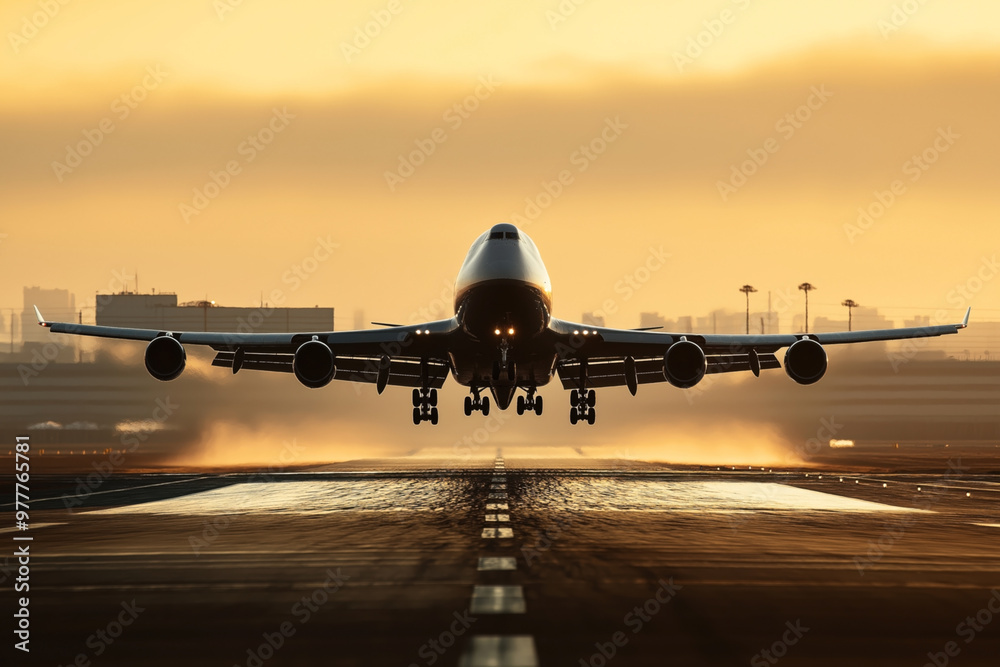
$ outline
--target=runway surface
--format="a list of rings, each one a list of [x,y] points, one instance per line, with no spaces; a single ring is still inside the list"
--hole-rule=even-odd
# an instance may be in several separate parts
[[[362,461],[288,473],[120,474],[74,506],[74,475],[38,476],[32,512],[31,581],[32,653],[17,664],[48,665],[420,665],[858,665],[995,665],[1000,648],[1000,487],[993,476],[960,470],[913,474],[671,467],[637,462],[508,460],[500,456],[458,469],[425,461]],[[3,586],[7,598],[12,586],[8,561]]]

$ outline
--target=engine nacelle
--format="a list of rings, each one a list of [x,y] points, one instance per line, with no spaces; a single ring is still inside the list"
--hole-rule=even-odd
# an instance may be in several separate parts
[[[702,380],[707,370],[707,360],[704,351],[694,342],[683,340],[672,344],[667,350],[664,356],[663,374],[666,380],[675,387],[682,388],[688,388],[692,387]]]
[[[300,345],[294,353],[293,364],[293,371],[296,378],[305,386],[311,388],[319,388],[324,386],[332,380],[336,372],[334,356],[329,346],[319,340],[311,340]]]
[[[179,376],[186,366],[186,351],[180,342],[171,336],[162,335],[155,338],[147,345],[144,357],[145,365],[148,372],[155,378],[162,381],[172,380]]]
[[[825,350],[819,342],[811,339],[800,339],[794,343],[787,349],[784,359],[784,368],[788,376],[797,383],[804,385],[812,384],[821,379],[827,370],[828,360]]]

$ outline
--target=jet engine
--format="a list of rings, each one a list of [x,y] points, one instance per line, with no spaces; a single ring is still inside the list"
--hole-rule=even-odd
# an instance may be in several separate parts
[[[311,340],[300,345],[294,353],[293,364],[293,371],[296,378],[305,386],[311,388],[323,387],[332,380],[336,372],[334,355],[328,345],[318,340]]]
[[[784,368],[788,376],[797,383],[804,385],[812,384],[821,379],[827,370],[828,360],[825,350],[819,342],[811,339],[800,339],[794,343],[787,349],[784,359]]]
[[[692,387],[702,380],[707,370],[707,361],[705,353],[696,343],[684,340],[671,344],[664,356],[663,374],[666,380],[675,387],[682,388],[688,388]]]
[[[172,380],[179,376],[186,366],[186,351],[180,342],[171,336],[163,335],[155,338],[147,345],[144,357],[145,365],[148,372],[155,378],[162,381]]]

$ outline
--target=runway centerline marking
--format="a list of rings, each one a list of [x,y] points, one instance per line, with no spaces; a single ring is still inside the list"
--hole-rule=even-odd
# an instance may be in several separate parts
[[[503,636],[495,635],[473,636],[470,642],[462,656],[459,663],[459,667],[538,667],[537,655],[533,638],[526,635]]]
[[[513,529],[509,528],[496,528],[484,527],[482,530],[481,538],[486,539],[508,539],[513,538]]]
[[[477,566],[477,570],[482,571],[511,571],[516,570],[516,558],[512,557],[480,557]]]
[[[471,614],[522,614],[526,612],[526,605],[522,586],[475,585],[473,591],[470,607]]]
[[[508,503],[487,503],[486,508],[488,510],[508,510]]]

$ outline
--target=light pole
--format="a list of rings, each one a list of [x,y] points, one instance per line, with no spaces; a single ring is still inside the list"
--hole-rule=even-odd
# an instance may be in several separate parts
[[[805,333],[809,333],[808,306],[808,293],[817,288],[810,283],[804,282],[798,286],[798,290],[799,289],[805,292]]]
[[[749,284],[745,284],[738,290],[745,294],[746,298],[746,333],[749,334],[749,294],[759,291]]]
[[[849,324],[848,331],[852,331],[852,309],[860,306],[854,300],[850,299],[845,299],[841,305],[848,308],[849,318]]]

